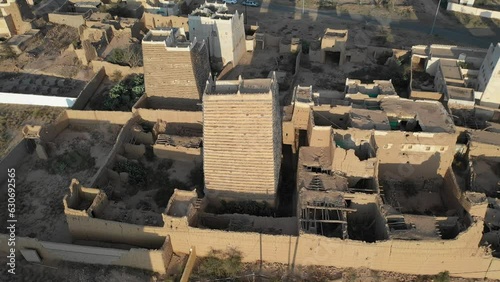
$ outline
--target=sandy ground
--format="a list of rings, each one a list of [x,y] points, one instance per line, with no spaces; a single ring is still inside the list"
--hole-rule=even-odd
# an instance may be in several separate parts
[[[16,191],[18,226],[18,236],[36,237],[41,240],[60,242],[72,242],[64,215],[62,200],[67,191],[72,177],[81,181],[83,185],[87,185],[99,168],[104,164],[104,160],[114,144],[120,126],[109,125],[101,127],[95,127],[91,130],[75,127],[65,129],[53,142],[48,144],[50,159],[59,156],[65,152],[83,148],[90,151],[90,156],[95,159],[95,167],[82,170],[72,173],[50,174],[47,170],[48,163],[37,158],[36,154],[28,155],[20,167],[16,169]],[[6,219],[6,202],[2,201],[0,208],[0,218]]]
[[[0,159],[2,159],[12,147],[16,145],[22,138],[22,133],[21,131],[23,126],[28,124],[33,125],[42,125],[55,120],[59,114],[63,112],[63,108],[18,105],[0,104]]]

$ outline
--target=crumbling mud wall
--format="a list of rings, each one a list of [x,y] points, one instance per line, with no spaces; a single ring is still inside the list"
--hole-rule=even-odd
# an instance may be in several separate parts
[[[132,248],[128,250],[110,248],[106,248],[78,245],[40,241],[34,238],[20,237],[16,237],[16,254],[19,259],[21,256],[20,250],[35,250],[42,260],[42,263],[58,260],[92,264],[111,265],[122,266],[142,269],[165,274],[169,263],[173,254],[172,246],[168,236],[164,241],[162,246],[157,249],[150,249]],[[8,235],[0,234],[0,251],[4,252],[8,252],[8,244],[7,246]]]
[[[98,122],[105,123],[116,124],[120,125],[124,125],[132,118],[133,114],[129,112],[121,112],[99,111],[90,111],[70,110],[65,111],[67,117],[70,121],[70,123],[100,123]]]
[[[80,93],[72,107],[72,109],[78,110],[82,110],[90,99],[92,97],[104,78],[105,77],[105,73],[104,68],[100,68],[87,84],[85,86]]]
[[[144,73],[143,67],[133,67],[123,66],[104,61],[101,61],[93,60],[89,63],[91,63],[92,69],[96,72],[102,68],[104,68],[105,74],[108,76],[112,76],[114,73],[119,72],[124,77],[134,74],[139,74]]]
[[[105,162],[105,165],[102,166],[94,176],[94,177],[90,183],[90,187],[94,187],[102,185],[106,185],[109,179],[108,172],[112,165],[118,154],[123,154],[124,152],[123,143],[129,138],[131,134],[131,129],[136,123],[139,118],[138,116],[134,116],[133,118],[129,119],[125,125],[123,126],[118,135],[115,143]]]
[[[147,98],[143,96],[144,100],[138,102],[132,111],[138,115],[144,120],[151,122],[155,122],[158,120],[162,120],[167,121],[173,123],[193,123],[202,124],[202,120],[203,120],[201,111],[182,111],[161,109],[157,110],[154,109],[140,108],[142,106],[139,102],[145,103]]]
[[[434,274],[446,270],[456,276],[483,278],[500,278],[500,261],[486,253],[484,249],[478,247],[483,231],[483,218],[487,208],[487,202],[471,205],[469,211],[474,220],[470,227],[452,240],[412,241],[390,240],[371,243],[333,238],[310,234],[302,234],[298,237],[294,236],[273,235],[251,232],[232,232],[189,227],[187,217],[174,218],[163,214],[165,225],[161,227],[140,226],[98,219],[66,212],[69,229],[74,238],[125,243],[153,248],[159,248],[166,237],[170,236],[174,252],[184,252],[194,246],[200,256],[206,256],[212,249],[224,249],[234,247],[241,251],[245,262],[260,260],[297,265],[324,265],[342,267],[365,267],[377,270],[392,271],[415,274]],[[383,231],[383,221],[378,221],[377,225],[382,224],[379,229]],[[385,232],[376,232],[381,236]]]
[[[153,151],[155,155],[159,158],[176,160],[177,161],[191,162],[194,161],[200,163],[202,160],[201,148],[188,148],[184,147],[159,144],[155,144],[157,145],[153,145]]]
[[[172,16],[165,16],[156,14],[148,13],[144,13],[141,20],[147,29],[154,29],[164,27],[171,27],[184,28],[185,30],[189,30],[188,21],[188,17]]]

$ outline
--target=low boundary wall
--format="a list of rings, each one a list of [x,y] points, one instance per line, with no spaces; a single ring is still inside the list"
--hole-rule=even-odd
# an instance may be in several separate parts
[[[486,18],[495,19],[500,19],[500,11],[495,11],[477,8],[463,5],[454,3],[448,2],[447,9],[449,11],[457,12]]]
[[[164,241],[163,246],[159,249],[152,249],[132,248],[128,250],[69,244],[40,241],[34,238],[20,237],[16,237],[16,250],[17,258],[20,259],[21,255],[20,250],[36,250],[43,262],[60,260],[81,263],[123,266],[147,270],[163,274],[165,274],[169,263],[173,254],[171,242],[168,237]],[[4,234],[0,234],[0,251],[8,253],[10,247],[7,246],[8,235]]]

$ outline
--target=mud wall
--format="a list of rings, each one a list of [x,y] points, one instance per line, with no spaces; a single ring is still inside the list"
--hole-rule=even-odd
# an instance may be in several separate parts
[[[161,248],[152,250],[146,249],[132,248],[128,250],[77,245],[39,241],[38,239],[23,237],[16,237],[16,245],[17,257],[21,258],[20,250],[27,249],[36,250],[41,258],[43,259],[42,263],[57,260],[68,261],[82,263],[123,266],[142,269],[165,274],[169,262],[173,254],[170,239],[166,238]],[[7,252],[8,248],[7,244],[8,236],[0,233],[0,251]]]
[[[67,110],[66,113],[67,118],[70,120],[70,123],[86,123],[107,122],[112,124],[116,124],[123,125],[125,124],[132,118],[133,114],[129,112],[104,111],[89,111],[71,110]]]
[[[65,212],[69,230],[74,240],[84,240],[99,241],[115,243],[123,243],[146,248],[159,248],[163,243],[167,235],[161,227],[142,226],[126,223],[107,220],[92,217],[74,213],[73,210],[66,210]]]
[[[5,193],[2,195],[6,195],[7,185],[3,183],[6,182],[8,177],[8,169],[12,168],[16,168],[20,165],[22,161],[29,153],[28,153],[26,141],[23,138],[0,162],[0,170],[2,173],[0,176],[0,182],[2,189],[5,189]]]
[[[87,84],[85,86],[78,96],[75,102],[72,107],[72,109],[78,110],[82,110],[93,95],[101,83],[104,78],[106,73],[105,74],[104,68],[100,68]]]
[[[108,169],[112,166],[117,154],[123,150],[123,144],[130,136],[131,129],[138,119],[138,116],[128,120],[126,124],[123,126],[118,135],[115,143],[105,162],[105,165],[102,166],[94,176],[90,184],[90,187],[96,187],[102,185],[106,185],[109,179],[108,174]]]
[[[133,110],[133,112],[137,113],[142,119],[151,122],[156,122],[157,120],[161,120],[166,121],[172,123],[195,123],[202,124],[202,112],[200,111],[193,112],[189,111],[164,110],[158,110],[138,108]]]
[[[179,224],[171,225],[169,220],[165,220],[165,227],[146,227],[91,218],[79,217],[68,217],[68,223],[72,234],[78,238],[154,246],[158,247],[168,234],[172,241],[173,251],[184,252],[194,246],[200,256],[205,256],[213,249],[224,249],[234,247],[242,251],[245,263],[260,260],[296,265],[332,265],[338,267],[366,267],[377,270],[394,271],[415,274],[435,274],[442,271],[448,270],[452,276],[500,278],[500,272],[492,270],[500,270],[500,261],[484,253],[483,249],[477,247],[482,236],[483,226],[482,218],[486,211],[487,203],[471,206],[470,213],[475,217],[475,221],[469,229],[462,233],[455,240],[417,241],[391,240],[374,243],[328,238],[319,235],[303,234],[299,237],[293,236],[271,235],[248,232],[232,232],[194,228],[193,227],[183,228]]]
[[[153,151],[155,155],[159,158],[176,160],[177,161],[185,161],[183,162],[189,161],[202,162],[201,148],[193,148],[179,147],[157,144],[159,145],[153,145]]]
[[[85,14],[69,13],[49,13],[48,16],[49,22],[67,25],[75,28],[79,28],[80,26],[85,24]]]
[[[187,32],[189,29],[188,22],[188,18],[184,17],[176,16],[165,16],[149,13],[144,13],[141,22],[143,22],[146,28],[150,29],[154,29],[162,27],[179,27],[177,28],[183,27]]]
[[[122,66],[110,63],[111,62],[93,60],[91,63],[92,67],[95,73],[96,72],[98,71],[102,68],[104,68],[105,73],[108,77],[112,75],[116,72],[120,72],[123,77],[125,77],[132,74],[139,74],[144,72],[142,67],[134,67],[134,68],[126,66]]]

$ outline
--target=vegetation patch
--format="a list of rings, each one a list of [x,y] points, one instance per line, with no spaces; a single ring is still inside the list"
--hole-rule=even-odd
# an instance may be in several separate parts
[[[211,250],[209,254],[204,258],[202,258],[200,263],[195,272],[195,275],[205,278],[219,279],[222,278],[229,278],[235,276],[241,272],[243,267],[242,260],[242,253],[234,248],[231,248],[225,251],[215,250]]]
[[[50,174],[63,174],[72,173],[93,168],[95,165],[95,160],[90,154],[90,149],[81,148],[70,151],[66,151],[62,154],[48,160],[47,169]]]
[[[134,105],[144,93],[145,89],[144,84],[144,77],[142,73],[137,75],[133,75],[118,83],[111,88],[105,98],[103,105],[105,110],[115,111],[119,110],[126,111],[130,111]]]

